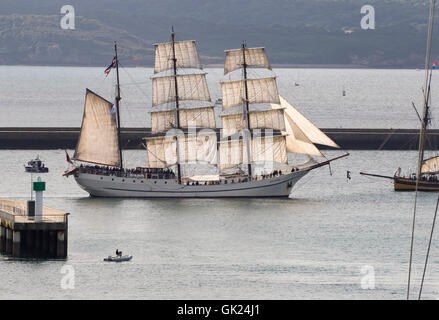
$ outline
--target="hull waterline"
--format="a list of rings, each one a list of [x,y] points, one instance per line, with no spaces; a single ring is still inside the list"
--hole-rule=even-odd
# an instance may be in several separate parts
[[[416,180],[412,179],[403,178],[395,177],[394,180],[394,190],[397,191],[415,191],[416,189]],[[418,184],[418,191],[431,192],[439,192],[439,181],[427,181],[421,180]]]

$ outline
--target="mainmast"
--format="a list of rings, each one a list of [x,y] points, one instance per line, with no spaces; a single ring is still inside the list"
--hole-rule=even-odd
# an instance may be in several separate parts
[[[118,62],[117,45],[116,40],[114,43],[115,52],[116,64],[116,73],[117,77],[116,92],[115,102],[116,108],[117,125],[118,141],[119,150],[120,164],[120,169],[123,169],[123,165],[122,152],[121,144],[120,123],[120,111],[119,109],[121,97],[120,94],[119,71],[118,66]]]
[[[251,160],[250,149],[250,142],[251,138],[250,123],[249,101],[248,91],[247,78],[247,67],[245,54],[246,48],[246,43],[244,40],[242,43],[243,73],[244,82],[245,94],[245,110],[246,126],[247,132],[245,133],[246,137],[246,142],[248,162],[248,174],[251,178],[252,174]]]
[[[175,33],[173,28],[172,26],[171,38],[172,50],[173,72],[175,91],[175,128],[178,129],[180,128],[179,113],[179,98],[178,93],[177,70],[177,61],[175,51]],[[178,183],[181,183],[181,170],[179,158],[180,158],[179,152],[179,148],[178,137],[177,139],[176,147],[177,163],[177,177]]]

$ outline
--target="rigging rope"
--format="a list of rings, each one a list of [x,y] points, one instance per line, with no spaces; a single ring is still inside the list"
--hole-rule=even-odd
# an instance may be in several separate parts
[[[418,299],[419,301],[421,298],[421,297],[424,281],[425,276],[427,267],[428,261],[431,245],[436,220],[439,203],[439,195],[438,197],[435,212],[432,224],[430,237],[426,257],[421,284]]]

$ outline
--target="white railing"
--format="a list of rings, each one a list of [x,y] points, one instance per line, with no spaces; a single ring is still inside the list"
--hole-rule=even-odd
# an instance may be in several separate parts
[[[65,223],[67,218],[68,213],[55,209],[48,207],[43,207],[43,216],[34,216],[28,217],[27,212],[26,203],[18,201],[10,200],[0,200],[0,218],[6,219],[16,223],[38,222],[61,223]]]

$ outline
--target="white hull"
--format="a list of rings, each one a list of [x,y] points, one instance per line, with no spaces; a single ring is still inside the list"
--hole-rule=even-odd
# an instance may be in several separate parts
[[[231,182],[212,185],[192,185],[178,184],[175,179],[151,179],[119,177],[77,172],[75,178],[80,187],[93,196],[104,197],[150,198],[216,198],[249,197],[288,197],[293,187],[302,177],[308,173],[308,169],[266,179],[246,182],[232,183]]]

